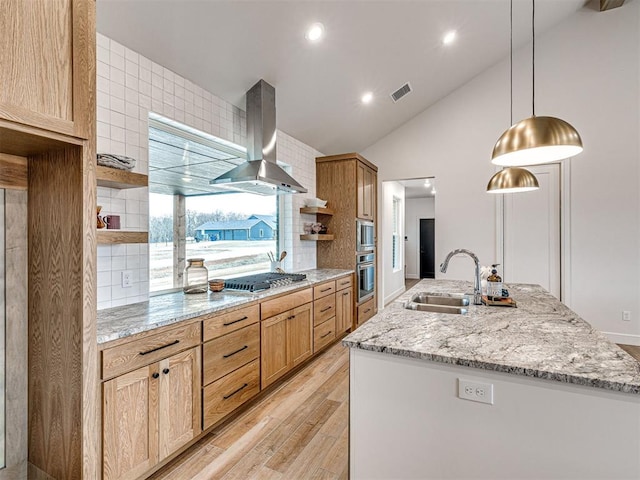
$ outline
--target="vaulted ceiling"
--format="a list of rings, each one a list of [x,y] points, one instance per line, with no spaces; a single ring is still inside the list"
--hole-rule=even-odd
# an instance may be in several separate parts
[[[327,1],[279,1],[97,0],[97,26],[99,32],[185,77],[227,101],[244,109],[244,93],[261,77],[276,87],[278,128],[326,154],[361,151],[509,54],[509,0]],[[585,0],[536,0],[536,33],[539,34],[585,6]],[[531,1],[514,0],[514,43],[516,48],[528,43],[531,33]],[[326,30],[323,40],[312,44],[305,39],[305,31],[313,22],[321,22]],[[395,104],[388,95],[409,81],[413,91]],[[447,46],[442,43],[443,36],[450,30],[457,30],[456,40]],[[374,94],[371,104],[364,104],[359,100],[366,90]]]

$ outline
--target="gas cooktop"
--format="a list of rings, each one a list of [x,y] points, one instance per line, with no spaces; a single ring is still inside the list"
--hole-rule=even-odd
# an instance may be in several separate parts
[[[252,292],[290,284],[296,282],[301,281],[306,279],[306,274],[269,273],[258,274],[233,278],[225,280],[225,288],[248,291]]]

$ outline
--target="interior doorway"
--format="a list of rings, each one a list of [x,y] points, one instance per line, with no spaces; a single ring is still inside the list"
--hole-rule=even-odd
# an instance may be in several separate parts
[[[420,278],[426,278],[435,279],[435,218],[421,218],[419,221],[419,271]]]
[[[410,288],[415,282],[423,278],[435,278],[435,211],[436,181],[435,177],[425,177],[416,179],[402,180],[398,182],[405,187],[405,231],[404,235],[405,255],[405,288]]]

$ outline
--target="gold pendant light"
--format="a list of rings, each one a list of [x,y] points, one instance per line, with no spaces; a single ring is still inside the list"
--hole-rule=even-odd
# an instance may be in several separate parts
[[[492,164],[506,166],[516,166],[542,164],[561,160],[579,154],[583,149],[582,140],[574,127],[565,121],[558,118],[545,116],[539,117],[535,116],[535,0],[532,0],[532,116],[517,123],[504,132],[495,145],[492,154]]]
[[[493,175],[488,184],[486,191],[489,193],[517,193],[538,190],[539,186],[537,179],[531,172],[523,168],[510,167],[505,168]],[[510,0],[510,123],[513,123],[513,0]]]
[[[502,170],[493,175],[487,186],[487,193],[515,193],[531,191],[539,189],[539,185],[535,176],[529,171],[523,168],[517,167],[509,167]]]

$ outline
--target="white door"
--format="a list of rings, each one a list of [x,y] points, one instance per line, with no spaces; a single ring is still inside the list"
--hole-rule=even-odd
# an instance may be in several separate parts
[[[528,283],[539,284],[560,300],[561,293],[561,235],[560,164],[550,164],[531,167],[525,167],[537,177],[540,187],[538,191],[504,195],[504,266],[504,282],[509,283]]]

